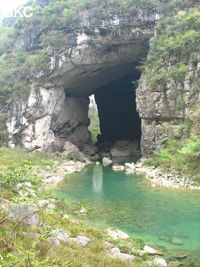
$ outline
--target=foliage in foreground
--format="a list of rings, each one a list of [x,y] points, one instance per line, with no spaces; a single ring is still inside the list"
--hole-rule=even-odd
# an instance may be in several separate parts
[[[49,227],[45,229],[40,227],[30,227],[23,221],[15,222],[9,219],[4,213],[0,212],[0,266],[7,267],[13,266],[26,267],[43,267],[50,266],[54,267],[59,266],[111,266],[120,266],[132,266],[128,263],[123,263],[119,260],[107,256],[105,247],[103,245],[103,237],[101,232],[92,227],[88,227],[81,223],[74,223],[69,219],[65,219],[59,213],[40,211],[39,213],[41,221]],[[55,246],[49,238],[53,230],[60,228],[74,233],[74,236],[81,235],[85,235],[91,238],[92,242],[85,248],[80,247],[73,243],[63,244],[59,246]],[[37,239],[31,236],[24,235],[24,233],[31,233],[37,235]],[[141,263],[137,266],[143,266]]]
[[[187,177],[191,177],[198,183],[200,183],[200,136],[192,135],[191,136],[191,137],[187,139],[184,143],[180,142],[180,140],[170,140],[167,144],[165,149],[160,150],[154,158],[149,160],[148,164],[152,165],[160,166],[170,171],[173,171],[179,174]]]
[[[34,171],[36,167],[43,167],[48,165],[52,165],[53,163],[52,159],[48,156],[44,154],[37,152],[28,154],[19,148],[14,149],[4,148],[0,148],[0,187],[9,190],[13,191],[17,191],[17,184],[19,183],[30,182],[33,186],[38,186],[41,180],[41,179]]]

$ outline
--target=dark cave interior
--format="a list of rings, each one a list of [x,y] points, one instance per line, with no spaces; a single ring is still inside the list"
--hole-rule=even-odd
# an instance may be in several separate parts
[[[136,86],[133,82],[139,80],[141,74],[138,70],[134,70],[134,74],[128,75],[121,78],[117,79],[113,82],[106,85],[100,88],[95,91],[95,99],[97,104],[99,116],[100,123],[100,127],[101,135],[99,135],[98,140],[100,142],[108,141],[113,143],[119,140],[125,140],[136,141],[140,142],[141,134],[141,121],[139,117],[138,113],[136,109]]]

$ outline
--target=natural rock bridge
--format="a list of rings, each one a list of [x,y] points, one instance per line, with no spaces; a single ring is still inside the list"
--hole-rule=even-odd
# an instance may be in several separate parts
[[[52,59],[49,73],[38,73],[38,81],[33,82],[28,94],[22,103],[15,103],[11,109],[7,125],[10,136],[10,146],[19,144],[29,151],[37,149],[49,151],[62,151],[66,141],[70,141],[81,149],[92,141],[88,130],[89,122],[88,116],[89,96],[95,94],[99,114],[102,139],[114,142],[118,140],[141,140],[141,119],[144,126],[143,109],[139,118],[136,106],[136,85],[134,89],[133,81],[137,81],[141,77],[138,68],[142,60],[146,58],[149,46],[149,40],[154,34],[154,27],[157,14],[154,10],[138,10],[128,17],[122,14],[115,14],[103,19],[97,10],[87,10],[80,13],[79,24],[71,30],[61,29],[57,30],[62,33],[62,40],[59,45],[50,44],[45,47],[45,53]],[[40,52],[36,33],[25,33],[20,35],[16,43],[16,47]],[[145,147],[145,136],[143,136],[141,146]],[[52,37],[56,34],[56,29],[52,31]]]

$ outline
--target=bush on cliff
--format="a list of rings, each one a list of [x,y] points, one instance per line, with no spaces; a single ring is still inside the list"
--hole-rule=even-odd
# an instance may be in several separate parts
[[[154,89],[159,84],[166,87],[168,82],[172,79],[180,83],[184,81],[185,76],[188,71],[186,64],[191,61],[196,62],[198,59],[199,54],[200,34],[200,7],[183,11],[179,11],[176,16],[168,16],[160,20],[159,24],[157,28],[157,33],[156,37],[152,40],[151,45],[150,51],[147,62],[144,64],[143,68],[146,74],[147,83]]]

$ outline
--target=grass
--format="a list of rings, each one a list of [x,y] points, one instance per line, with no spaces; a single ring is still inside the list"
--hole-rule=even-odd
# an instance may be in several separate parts
[[[5,147],[1,147],[0,150],[0,166],[15,166],[21,163],[26,162],[32,163],[34,165],[40,166],[51,165],[53,164],[53,160],[49,155],[39,152],[28,153],[21,149],[22,148],[17,148],[13,149]]]
[[[109,254],[104,244],[106,240],[109,240],[105,233],[80,221],[75,221],[69,217],[64,216],[65,212],[65,208],[75,214],[78,209],[82,208],[83,204],[79,203],[76,204],[67,202],[67,203],[56,200],[50,190],[42,190],[42,183],[35,173],[39,169],[47,167],[53,170],[57,165],[50,156],[38,152],[34,153],[29,153],[25,152],[19,148],[14,149],[6,148],[0,148],[0,200],[2,205],[9,205],[13,203],[36,203],[42,199],[55,199],[57,208],[53,211],[41,207],[38,212],[40,223],[38,227],[32,227],[26,224],[24,220],[19,221],[15,221],[8,216],[7,212],[2,209],[0,211],[0,267],[7,267],[13,266],[20,267],[54,267],[61,266],[65,267],[70,266],[79,267],[112,267],[145,266],[141,258],[135,259],[134,264],[123,262],[121,260],[112,258]],[[70,237],[76,237],[82,235],[89,237],[92,241],[85,247],[81,247],[72,242],[65,244],[64,243],[58,246],[53,245],[51,240],[48,239],[53,229],[62,229],[71,234]],[[19,195],[16,186],[20,182],[28,182],[32,183],[34,189],[37,193],[35,197],[24,197]],[[121,248],[122,252],[130,252],[130,247],[136,245],[137,239],[132,242],[112,242]],[[39,234],[38,239],[24,234],[25,233],[34,233]],[[84,204],[84,207],[89,213],[90,207]],[[38,186],[40,190],[37,192]]]
[[[0,148],[0,187],[14,192],[18,190],[17,185],[20,183],[28,182],[35,186],[39,186],[41,179],[35,172],[36,168],[40,167],[39,168],[47,166],[53,166],[53,160],[48,156],[44,154],[38,152],[32,153],[27,153],[19,148],[13,149],[2,147],[4,148]]]
[[[7,218],[4,213],[0,212],[0,266],[7,267],[14,266],[25,267],[34,266],[32,267],[61,266],[96,266],[100,267],[107,266],[115,267],[119,266],[123,267],[134,266],[144,266],[139,259],[137,260],[138,264],[131,265],[130,263],[126,263],[108,256],[108,252],[104,245],[104,241],[102,232],[95,229],[95,228],[87,226],[81,222],[76,224],[69,219],[63,218],[64,217],[56,212],[49,212],[42,210],[39,213],[40,219],[44,225],[48,225],[48,229],[43,229],[40,227],[29,227],[23,221],[17,228],[17,223]],[[51,230],[61,228],[68,232],[70,232],[72,236],[84,235],[92,239],[90,243],[87,247],[81,247],[74,243],[63,244],[59,246],[53,246],[51,241],[47,239],[51,234]],[[36,233],[40,235],[37,239],[24,235],[24,232]]]

